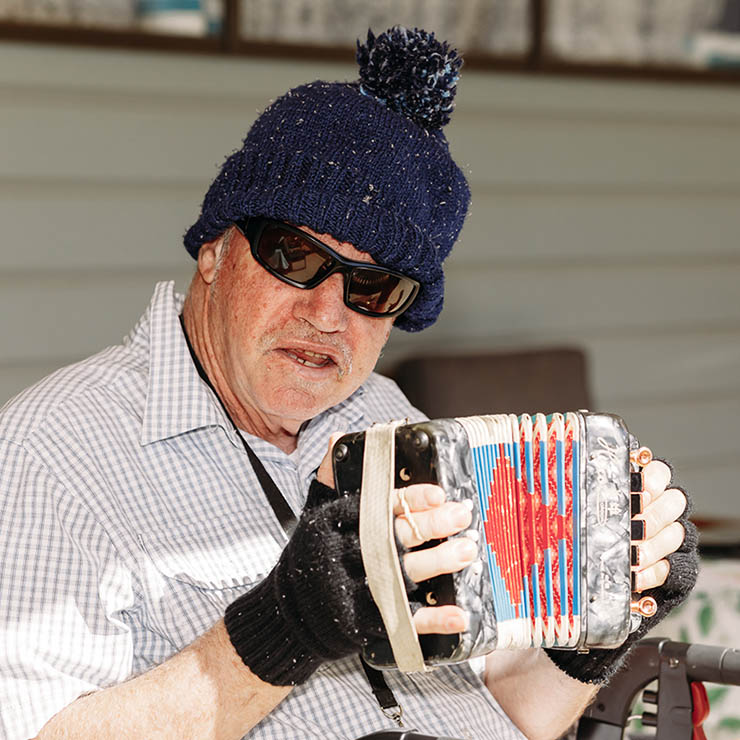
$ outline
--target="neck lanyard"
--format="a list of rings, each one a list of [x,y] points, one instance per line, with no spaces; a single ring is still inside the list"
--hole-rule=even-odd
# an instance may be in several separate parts
[[[290,537],[297,524],[297,519],[284,496],[258,457],[250,447],[233,420],[220,396],[209,379],[193,348],[186,331],[182,315],[179,316],[184,337],[194,365],[199,375],[217,398],[225,414],[242,443],[257,477],[270,505],[286,535]],[[403,727],[402,716],[402,709],[380,671],[367,664],[360,654],[361,663],[373,693],[384,715]]]

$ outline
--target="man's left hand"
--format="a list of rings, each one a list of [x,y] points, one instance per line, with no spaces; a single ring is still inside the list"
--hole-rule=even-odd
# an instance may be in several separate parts
[[[643,512],[632,519],[645,521],[645,540],[633,544],[637,549],[637,563],[633,568],[636,578],[635,590],[639,592],[658,587],[664,584],[668,576],[670,568],[668,556],[677,551],[684,542],[686,531],[684,525],[678,520],[686,509],[687,499],[683,490],[668,487],[671,481],[671,470],[663,461],[653,460],[643,470],[644,491],[643,496]]]

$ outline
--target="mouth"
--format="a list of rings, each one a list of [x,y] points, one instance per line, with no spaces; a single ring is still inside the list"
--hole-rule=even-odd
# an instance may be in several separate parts
[[[291,348],[282,348],[282,352],[289,358],[303,366],[315,369],[321,369],[329,367],[336,367],[337,364],[331,355],[316,352],[305,349]]]

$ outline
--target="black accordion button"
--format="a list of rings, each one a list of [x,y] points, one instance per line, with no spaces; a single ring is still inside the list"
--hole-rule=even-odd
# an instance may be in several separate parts
[[[631,495],[631,515],[634,516],[642,513],[642,503],[643,499],[641,493],[636,493],[632,492]]]
[[[644,490],[643,485],[643,476],[641,471],[636,472],[631,472],[630,476],[631,492],[640,492]]]
[[[644,520],[631,520],[631,539],[634,541],[640,541],[644,539],[646,534],[645,529],[645,524]]]

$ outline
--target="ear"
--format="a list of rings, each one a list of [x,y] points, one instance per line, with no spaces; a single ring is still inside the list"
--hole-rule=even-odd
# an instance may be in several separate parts
[[[197,259],[198,271],[206,284],[212,284],[216,274],[219,261],[224,244],[224,236],[222,235],[210,242],[204,243],[200,248]]]

